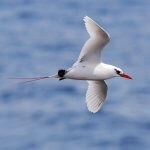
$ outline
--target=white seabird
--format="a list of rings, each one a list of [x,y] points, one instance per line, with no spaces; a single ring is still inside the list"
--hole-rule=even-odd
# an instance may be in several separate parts
[[[58,70],[58,73],[54,75],[50,76],[43,77],[25,78],[12,78],[15,79],[25,79],[29,80],[27,82],[44,79],[51,78],[59,78],[59,80],[66,79],[83,80],[87,80],[88,82],[88,89],[86,95],[86,100],[87,106],[89,111],[95,113],[99,110],[104,102],[105,99],[107,94],[107,86],[105,82],[105,80],[115,77],[123,77],[128,79],[132,79],[129,75],[125,74],[121,69],[115,66],[103,63],[101,58],[101,54],[102,50],[105,46],[110,40],[110,37],[108,33],[100,26],[93,20],[89,17],[87,16],[82,20],[84,20],[86,29],[90,36],[91,37],[87,40],[82,49],[78,59],[77,60],[73,65],[71,68],[65,70],[65,69]]]

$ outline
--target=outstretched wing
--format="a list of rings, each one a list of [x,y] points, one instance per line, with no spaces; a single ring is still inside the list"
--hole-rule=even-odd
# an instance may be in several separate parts
[[[105,99],[107,94],[107,87],[106,83],[102,80],[100,81],[88,81],[89,87],[88,85],[88,89],[86,95],[86,100],[87,106],[89,111],[95,113],[99,110],[104,102]]]
[[[94,21],[89,17],[87,16],[82,20],[84,20],[86,29],[90,36],[91,37],[87,40],[82,49],[78,59],[76,63],[79,62],[86,61],[88,64],[88,61],[91,65],[91,63],[95,64],[100,63],[100,59],[101,51],[105,45],[109,42],[110,38],[109,34],[101,27]]]

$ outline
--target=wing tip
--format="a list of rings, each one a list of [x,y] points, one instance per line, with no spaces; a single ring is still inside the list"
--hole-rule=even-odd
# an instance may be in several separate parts
[[[94,106],[89,105],[87,101],[84,102],[87,104],[87,107],[89,111],[90,112],[95,114],[96,113],[100,110],[103,104],[103,102],[98,105],[97,107],[92,107]]]
[[[85,16],[83,19],[85,23],[86,26],[86,28],[89,28],[87,27],[87,24],[90,24],[93,23],[96,24],[106,35],[107,36],[107,42],[109,42],[111,38],[109,34],[103,27],[101,27],[99,24],[96,23],[92,18],[90,18],[89,16]],[[88,29],[87,30],[88,30]]]
[[[100,110],[101,107],[97,108],[98,109],[93,109],[88,107],[88,109],[91,113],[95,114],[96,113]]]
[[[85,16],[83,19],[85,23],[88,21],[93,21],[89,16]]]

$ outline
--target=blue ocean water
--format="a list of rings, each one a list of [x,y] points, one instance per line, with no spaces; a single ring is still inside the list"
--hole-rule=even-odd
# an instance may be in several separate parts
[[[98,150],[150,150],[150,77],[149,62],[150,64],[150,41],[150,1],[146,0],[92,0],[59,0],[55,1],[47,0],[0,0],[0,85],[0,150]],[[95,114],[88,112],[85,102],[85,95],[88,84],[84,81],[77,81],[67,80],[59,81],[55,79],[45,80],[29,84],[19,84],[19,82],[7,80],[7,77],[21,77],[42,76],[54,74],[59,68],[67,68],[71,66],[77,58],[84,43],[89,37],[86,31],[82,20],[85,15],[90,16],[107,29],[111,36],[111,41],[103,52],[104,61],[122,68],[126,72],[132,75],[133,81],[118,78],[107,81],[109,89],[107,99],[101,110]]]

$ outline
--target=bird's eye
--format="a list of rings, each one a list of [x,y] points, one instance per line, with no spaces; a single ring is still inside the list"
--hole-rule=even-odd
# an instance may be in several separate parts
[[[120,74],[120,71],[116,69],[115,70],[117,74]]]

